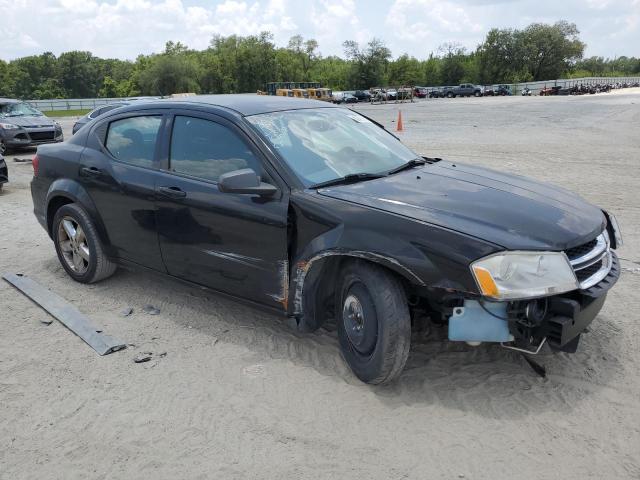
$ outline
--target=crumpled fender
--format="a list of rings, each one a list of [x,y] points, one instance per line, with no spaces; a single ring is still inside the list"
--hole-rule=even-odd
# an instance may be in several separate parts
[[[499,247],[468,235],[376,209],[347,202],[308,195],[303,197],[294,195],[292,204],[295,211],[296,240],[292,249],[287,309],[289,316],[300,317],[306,315],[305,292],[309,279],[315,280],[316,268],[323,266],[322,259],[338,256],[366,259],[394,271],[410,284],[419,287],[444,288],[477,294],[477,287],[468,267],[473,260],[497,251]]]

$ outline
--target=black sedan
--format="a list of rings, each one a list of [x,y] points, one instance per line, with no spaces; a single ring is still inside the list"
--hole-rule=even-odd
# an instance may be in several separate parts
[[[0,98],[0,155],[12,149],[21,149],[47,143],[59,142],[63,141],[63,134],[61,126],[55,121],[45,116],[42,112],[19,100]]]
[[[422,318],[447,327],[450,341],[489,342],[536,353],[546,344],[556,351],[575,352],[581,335],[601,309],[608,292],[620,274],[615,249],[622,243],[615,217],[565,190],[501,172],[417,155],[377,123],[353,111],[316,101],[281,97],[228,95],[193,97],[124,107],[101,116],[65,143],[40,147],[34,162],[34,177],[31,185],[36,217],[51,237],[62,266],[73,279],[87,284],[108,278],[119,265],[141,267],[215,290],[288,317],[292,327],[311,332],[332,320],[337,325],[340,344],[346,361],[361,380],[375,384],[387,382],[399,375],[408,357],[412,327]]]

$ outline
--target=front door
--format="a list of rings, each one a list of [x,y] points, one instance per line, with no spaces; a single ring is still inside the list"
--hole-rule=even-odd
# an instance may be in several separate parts
[[[249,167],[261,175],[263,181],[277,185],[273,172],[266,168],[265,160],[250,139],[232,123],[215,116],[186,114],[173,116],[166,166],[160,175],[156,188],[158,234],[163,259],[169,274],[227,293],[281,309],[286,307],[286,292],[288,280],[287,247],[287,221],[288,195],[284,188],[279,188],[278,193],[268,198],[255,195],[222,193],[217,186],[218,177],[224,173]]]

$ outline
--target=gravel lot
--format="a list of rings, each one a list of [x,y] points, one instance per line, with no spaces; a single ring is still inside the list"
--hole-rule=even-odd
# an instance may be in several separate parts
[[[522,174],[568,187],[617,215],[627,244],[619,251],[625,272],[575,355],[545,355],[541,359],[550,373],[546,379],[538,378],[518,355],[495,346],[472,347],[439,341],[437,334],[414,340],[408,366],[399,381],[388,387],[369,387],[358,382],[341,358],[335,333],[295,334],[279,319],[197,289],[149,274],[121,271],[103,283],[87,286],[74,283],[59,266],[52,243],[34,218],[29,187],[32,165],[13,162],[13,157],[32,157],[32,152],[8,156],[11,182],[0,195],[0,272],[24,272],[77,305],[108,333],[136,346],[101,358],[59,323],[41,324],[48,315],[6,283],[0,280],[0,479],[150,478],[159,479],[261,478],[562,479],[640,479],[640,294],[640,210],[637,191],[640,180],[640,92],[627,91],[594,96],[436,99],[401,105],[405,130],[400,137],[420,153]],[[399,104],[354,107],[394,129]],[[135,365],[132,358],[146,350],[156,354],[151,362]],[[144,304],[153,304],[162,311],[156,317],[141,312]],[[61,119],[68,138],[73,120]],[[126,306],[135,308],[126,319],[118,314]]]

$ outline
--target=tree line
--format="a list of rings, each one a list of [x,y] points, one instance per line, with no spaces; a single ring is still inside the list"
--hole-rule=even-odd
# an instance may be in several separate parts
[[[7,62],[0,59],[0,96],[28,99],[153,96],[184,92],[205,93],[242,93],[263,89],[268,81],[317,81],[336,90],[361,89],[386,85],[453,85],[466,82],[480,84],[511,83],[585,76],[620,76],[640,74],[640,59],[632,57],[609,59],[599,57],[583,58],[585,44],[581,41],[576,24],[560,21],[554,24],[534,23],[523,29],[491,29],[477,49],[470,51],[455,43],[445,43],[423,60],[404,54],[394,59],[384,42],[375,38],[363,46],[354,41],[344,41],[344,56],[321,56],[317,41],[296,35],[283,47],[276,46],[272,34],[267,32],[249,36],[214,36],[206,50],[193,50],[178,42],[167,42],[162,53],[138,56],[135,61],[99,58],[86,51],[70,51],[57,56],[49,52],[20,58]]]

